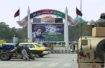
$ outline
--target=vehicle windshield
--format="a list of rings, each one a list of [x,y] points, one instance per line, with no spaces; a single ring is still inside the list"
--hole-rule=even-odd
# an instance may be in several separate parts
[[[34,44],[37,45],[39,47],[46,47],[42,44]]]
[[[15,47],[16,43],[5,43],[1,45],[14,45]]]

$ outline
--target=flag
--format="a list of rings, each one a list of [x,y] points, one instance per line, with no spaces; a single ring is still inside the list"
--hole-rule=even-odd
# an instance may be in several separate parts
[[[79,22],[75,20],[71,17],[69,15],[67,19],[71,26],[76,26],[78,23]]]
[[[26,17],[21,20],[22,21],[17,21],[18,24],[23,27],[26,26],[26,25],[28,21],[28,16],[26,16]]]
[[[77,8],[76,9],[76,14],[80,16],[83,16],[81,11]]]
[[[74,20],[72,17],[68,16],[68,10],[66,6],[65,15],[65,20],[67,17],[67,20],[71,26],[75,26],[78,22],[79,21]]]
[[[28,8],[28,15],[20,21],[17,21],[17,22],[21,27],[25,27],[28,22],[30,19],[29,20],[30,16],[29,17],[30,13],[29,6]]]
[[[66,9],[65,14],[67,15],[65,15],[67,18],[68,23],[69,22],[71,26],[75,26],[78,22],[79,21],[74,20],[72,17],[68,16],[68,10],[66,6]]]
[[[14,15],[14,18],[20,15],[20,9],[18,9]]]

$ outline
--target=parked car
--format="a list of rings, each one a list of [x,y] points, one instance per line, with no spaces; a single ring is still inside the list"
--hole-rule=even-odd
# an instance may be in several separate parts
[[[2,44],[2,46],[0,50],[0,52],[6,52],[12,49],[13,49],[16,44],[17,43],[6,43]],[[28,53],[37,54],[42,54],[44,52],[41,50],[29,49]],[[23,57],[19,55],[19,54],[17,55],[12,55],[15,56],[17,58],[21,58]],[[19,43],[19,45],[20,45],[20,44]],[[19,57],[19,56],[20,56],[21,57]]]
[[[50,48],[45,46],[42,44],[37,44],[38,46],[44,49],[45,49],[42,54],[45,55],[47,55],[51,53],[51,49]]]
[[[40,54],[37,55],[40,57],[44,57],[42,56],[47,55],[51,53],[49,48],[44,46],[44,45],[38,43],[32,42],[33,43],[29,43],[25,42],[27,43],[20,43],[20,46],[27,47],[31,50],[39,50],[44,51]]]
[[[6,42],[5,40],[0,40],[0,48],[1,48],[3,43],[7,43]]]
[[[14,49],[14,48],[16,44],[14,43],[5,43],[3,44],[2,45],[2,46],[0,50],[0,59],[3,60],[9,60],[13,57],[16,57],[18,59],[24,58],[23,57],[20,52],[19,54],[18,51],[11,52],[10,50],[13,49]],[[34,60],[34,56],[33,58],[32,54],[36,53],[34,54],[38,53],[36,54],[40,54],[44,51],[34,50],[28,50],[27,52],[29,56],[29,58]]]

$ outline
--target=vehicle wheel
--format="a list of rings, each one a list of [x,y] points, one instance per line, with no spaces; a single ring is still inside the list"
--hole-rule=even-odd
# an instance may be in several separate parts
[[[5,52],[4,52],[0,54],[0,59],[4,61],[9,59],[9,54]]]
[[[35,60],[35,57],[31,56],[29,56],[30,59]]]
[[[39,57],[43,57],[45,55],[38,55]]]
[[[29,57],[30,59],[35,60],[35,58],[30,52]]]
[[[16,57],[18,59],[23,59],[23,56],[21,54],[17,54]]]
[[[102,40],[101,40],[98,44],[96,48],[96,54],[100,60],[104,61],[105,51],[105,39],[104,39]]]
[[[9,60],[12,58],[13,54],[9,55],[8,61]]]

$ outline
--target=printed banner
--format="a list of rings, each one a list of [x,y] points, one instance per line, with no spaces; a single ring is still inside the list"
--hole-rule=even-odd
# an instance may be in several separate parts
[[[53,41],[64,41],[64,24],[56,24],[58,23],[50,24],[40,24],[42,23],[38,24],[39,23],[35,24],[37,23],[33,24],[32,25],[32,38],[33,42],[37,42],[46,41],[46,42]]]

